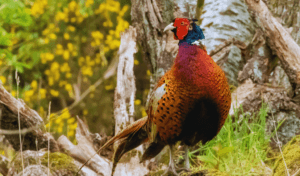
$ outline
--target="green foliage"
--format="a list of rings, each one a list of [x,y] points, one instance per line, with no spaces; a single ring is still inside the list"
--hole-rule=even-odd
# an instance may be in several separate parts
[[[32,19],[30,15],[30,10],[25,8],[25,5],[20,1],[4,0],[0,0],[0,22],[1,20],[0,26],[2,26],[4,24],[14,25],[18,25],[23,27],[27,27],[31,25],[32,23]]]
[[[274,165],[274,176],[279,176],[286,175],[286,171],[289,170],[287,171],[291,174],[289,175],[293,175],[297,172],[299,173],[296,175],[299,175],[300,163],[300,135],[296,136],[284,146],[284,149],[282,155],[280,153],[277,157],[277,159]]]
[[[58,152],[50,153],[49,158],[48,157],[48,152],[46,152],[41,159],[41,164],[42,164],[47,167],[48,166],[48,162],[49,160],[49,165],[51,170],[54,171],[63,170],[67,170],[69,174],[76,174],[78,169],[74,162],[74,159],[70,156],[63,153]]]
[[[96,126],[91,128],[92,132],[101,130],[103,132],[112,127],[113,90],[115,86],[115,79],[113,78],[106,81],[101,86],[96,88],[92,86],[96,81],[103,77],[103,74],[114,57],[116,57],[120,41],[120,33],[128,27],[130,18],[129,2],[125,0],[63,0],[20,0],[16,1],[10,0],[0,0],[0,79],[5,87],[13,96],[21,98],[32,108],[38,111],[40,115],[44,118],[48,128],[51,132],[55,132],[54,137],[63,134],[73,140],[77,123],[74,115],[83,116],[94,123],[88,123]],[[15,79],[16,70],[20,78],[19,95],[17,95],[17,87]],[[86,99],[81,100],[80,95],[86,90],[91,90]],[[47,116],[48,112],[49,102],[51,102],[51,123]],[[68,109],[69,106],[76,101],[80,101],[76,108]]]
[[[260,164],[267,159],[268,145],[271,137],[272,136],[266,133],[266,125],[267,107],[264,103],[257,115],[244,114],[242,108],[240,110],[236,110],[233,117],[229,116],[218,135],[212,140],[204,145],[200,145],[199,149],[190,153],[191,160],[197,163],[203,163],[201,168],[214,168],[227,173],[230,175],[261,175],[264,171],[264,167]],[[200,151],[200,155],[196,156],[195,153],[199,153]]]

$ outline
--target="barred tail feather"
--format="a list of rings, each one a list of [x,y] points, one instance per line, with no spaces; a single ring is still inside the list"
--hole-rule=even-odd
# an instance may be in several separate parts
[[[132,124],[127,127],[123,130],[113,137],[102,146],[99,150],[100,151],[104,149],[117,141],[122,140],[126,140],[131,134],[136,132],[137,131],[146,124],[147,120],[147,116],[136,121]]]

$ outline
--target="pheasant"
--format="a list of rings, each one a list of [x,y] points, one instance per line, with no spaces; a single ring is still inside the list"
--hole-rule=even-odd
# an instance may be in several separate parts
[[[199,40],[204,38],[201,28],[195,24],[195,20],[191,20],[184,18],[176,18],[171,24],[166,27],[164,31],[171,30],[174,34],[174,39],[179,41],[179,50],[173,65],[160,79],[150,95],[150,98],[147,107],[147,116],[135,122],[123,130],[106,143],[101,150],[119,140],[119,144],[113,157],[113,161],[112,176],[116,166],[122,155],[131,150],[146,142],[151,142],[142,156],[141,162],[151,159],[161,152],[164,147],[168,145],[170,148],[170,157],[169,166],[165,173],[171,172],[176,175],[178,175],[175,169],[172,153],[172,149],[175,143],[179,141],[183,144],[191,147],[199,142],[205,143],[215,137],[222,127],[228,115],[231,102],[231,95],[225,74],[222,70],[207,53],[205,47],[200,43],[201,47],[195,44]],[[185,151],[185,167],[189,169],[189,160],[187,154],[188,149],[186,146]]]

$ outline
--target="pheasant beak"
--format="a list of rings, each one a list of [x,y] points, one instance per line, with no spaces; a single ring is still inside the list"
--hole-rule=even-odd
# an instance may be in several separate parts
[[[166,30],[171,30],[177,27],[172,26],[175,24],[173,23],[172,23],[170,24],[164,28],[164,32],[168,31]]]

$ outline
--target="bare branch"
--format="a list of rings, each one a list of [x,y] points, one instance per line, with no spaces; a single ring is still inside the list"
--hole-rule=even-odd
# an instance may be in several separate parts
[[[43,148],[47,148],[48,144],[48,136],[50,139],[50,145],[51,143],[50,151],[59,151],[57,143],[53,137],[48,133],[44,133],[39,127],[43,127],[43,119],[39,116],[37,112],[31,109],[20,99],[18,100],[5,90],[1,83],[0,86],[0,109],[1,113],[0,126],[1,132],[5,133],[5,137],[12,145],[14,149],[18,151],[20,147],[19,133],[14,133],[18,128],[18,112],[20,119],[20,128],[22,140],[22,146],[23,150],[34,150]],[[36,139],[38,142],[38,146],[36,146]],[[9,131],[2,131],[7,130]],[[13,134],[9,133],[12,132]]]
[[[264,30],[266,37],[267,35],[269,45],[273,51],[275,51],[277,55],[281,60],[285,68],[284,68],[289,77],[291,83],[295,85],[300,85],[300,48],[290,35],[288,31],[286,31],[284,27],[278,22],[276,18],[274,18],[266,5],[262,0],[245,0],[250,9],[256,12],[258,18],[259,18],[258,22]]]

